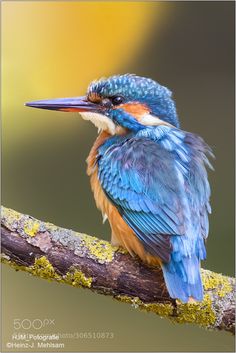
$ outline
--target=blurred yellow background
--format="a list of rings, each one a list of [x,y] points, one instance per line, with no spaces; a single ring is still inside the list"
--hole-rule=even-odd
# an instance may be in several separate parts
[[[96,209],[85,170],[85,159],[96,136],[95,128],[81,119],[78,114],[42,111],[24,107],[24,102],[41,99],[83,95],[90,81],[110,74],[130,72],[153,78],[173,90],[183,129],[198,133],[211,145],[217,158],[214,164],[216,171],[210,174],[213,214],[210,219],[210,235],[207,246],[208,258],[203,267],[230,275],[234,274],[234,132],[234,2],[64,2],[2,1],[2,113],[3,119],[2,170],[2,201],[4,205],[64,227],[109,239],[110,233],[108,225],[102,225],[101,215]],[[114,332],[114,339],[63,339],[66,351],[234,351],[233,338],[224,332],[208,332],[193,326],[174,325],[151,314],[144,314],[131,307],[86,291],[46,282],[3,266],[2,276],[3,290],[3,351],[7,351],[6,344],[14,332],[13,325],[14,319],[55,318],[55,326],[46,328],[39,333]]]
[[[93,2],[89,3],[83,2],[16,2],[4,2],[2,6],[2,40],[3,94],[2,98],[4,113],[11,113],[5,123],[6,129],[11,128],[15,143],[29,133],[34,134],[36,126],[32,121],[31,112],[24,108],[23,103],[38,97],[52,97],[83,94],[90,81],[103,75],[109,75],[120,70],[133,60],[149,32],[153,23],[153,6],[142,3],[119,3]],[[154,8],[159,12],[156,19],[161,20],[162,8],[160,5]],[[15,115],[27,115],[25,119],[16,119]],[[41,121],[41,128],[45,128],[45,121]],[[49,116],[44,116],[48,121],[52,121]]]

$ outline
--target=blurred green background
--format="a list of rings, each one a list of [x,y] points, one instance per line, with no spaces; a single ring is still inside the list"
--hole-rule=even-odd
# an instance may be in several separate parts
[[[203,267],[229,275],[234,275],[234,2],[217,1],[200,2],[40,2],[2,1],[2,114],[3,118],[2,169],[2,203],[6,206],[65,227],[109,239],[110,233],[108,225],[102,225],[102,218],[96,208],[85,171],[86,165],[85,160],[97,133],[94,127],[74,113],[49,112],[25,108],[24,102],[40,99],[83,95],[90,80],[111,74],[129,72],[150,77],[169,87],[174,93],[183,129],[200,134],[212,147],[216,156],[214,163],[215,172],[210,174],[213,213],[210,219],[210,235],[207,243],[208,257]],[[154,315],[140,312],[129,306],[90,292],[37,279],[2,266],[3,351],[7,351],[6,344],[14,332],[13,325],[14,319],[55,319],[55,325],[33,333],[114,332],[114,339],[64,339],[65,351],[234,351],[234,338],[223,332],[211,332],[192,326],[175,325]],[[25,334],[28,330],[19,330]]]

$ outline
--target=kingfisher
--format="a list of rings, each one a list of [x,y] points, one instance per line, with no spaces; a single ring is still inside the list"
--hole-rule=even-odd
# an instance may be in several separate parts
[[[181,130],[175,103],[170,90],[152,79],[132,74],[122,74],[96,80],[89,85],[86,96],[79,97],[34,101],[25,106],[67,112],[77,112],[86,120],[90,120],[98,129],[98,135],[87,159],[87,171],[97,207],[101,210],[104,218],[109,220],[111,231],[111,245],[123,247],[133,256],[137,256],[145,263],[152,266],[161,266],[166,286],[170,297],[183,302],[203,301],[203,289],[200,269],[202,260],[206,258],[205,242],[209,231],[208,215],[211,211],[210,202],[210,186],[208,180],[207,167],[212,168],[208,158],[213,155],[211,149],[199,135]]]

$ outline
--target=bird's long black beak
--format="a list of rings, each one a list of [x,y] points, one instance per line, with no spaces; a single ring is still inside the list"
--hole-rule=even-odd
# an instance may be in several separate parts
[[[84,96],[80,97],[66,98],[61,98],[49,100],[42,100],[25,103],[25,105],[30,107],[50,110],[54,110],[68,112],[100,112],[102,108],[99,104],[95,104],[87,100],[88,99]]]

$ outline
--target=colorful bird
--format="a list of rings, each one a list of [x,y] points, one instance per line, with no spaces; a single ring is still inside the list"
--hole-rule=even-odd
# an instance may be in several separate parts
[[[86,120],[90,120],[98,129],[99,133],[87,159],[88,166],[87,170],[97,206],[102,212],[104,218],[108,218],[111,228],[111,244],[127,249],[131,255],[138,255],[145,263],[161,266],[168,291],[171,297],[186,302],[194,300],[200,302],[203,298],[203,290],[200,272],[200,262],[206,258],[205,241],[208,235],[208,215],[211,211],[209,202],[210,190],[207,175],[206,166],[212,168],[206,155],[213,156],[210,147],[197,135],[181,130],[175,104],[170,90],[151,79],[131,74],[124,74],[101,79],[90,84],[86,97],[68,98],[30,102],[25,105],[32,107],[70,112],[78,112]]]

